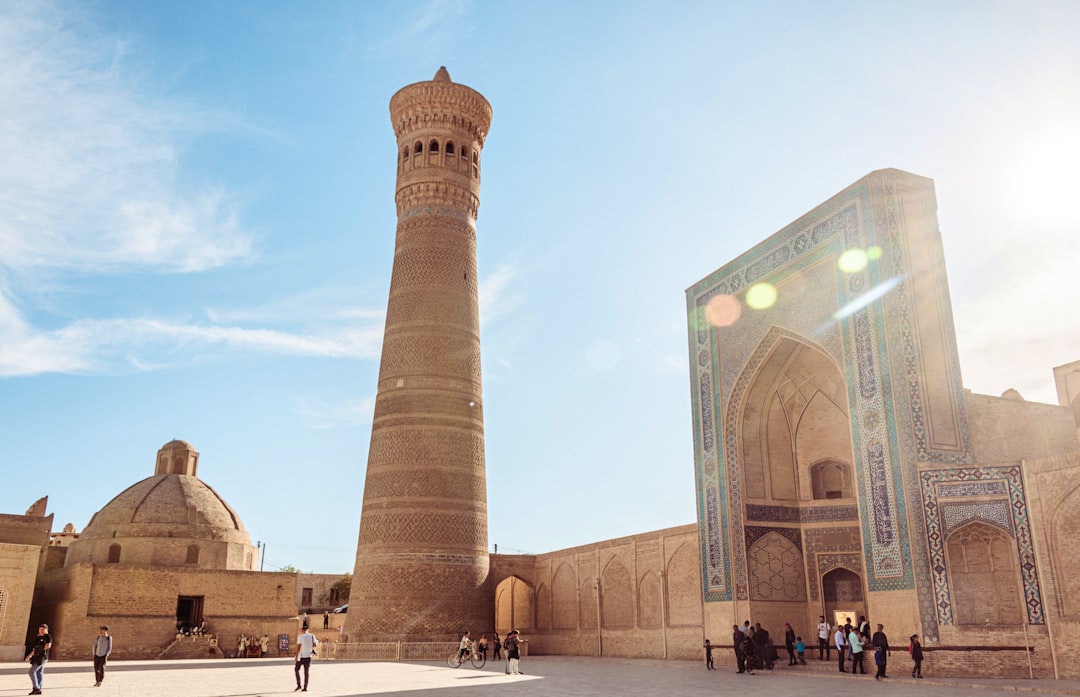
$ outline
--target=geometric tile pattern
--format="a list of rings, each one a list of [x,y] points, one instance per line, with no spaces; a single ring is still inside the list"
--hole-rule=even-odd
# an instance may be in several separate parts
[[[772,601],[803,601],[806,597],[802,556],[800,550],[786,537],[772,531],[759,539],[750,547],[748,554],[750,565],[751,589],[751,598],[755,600]]]

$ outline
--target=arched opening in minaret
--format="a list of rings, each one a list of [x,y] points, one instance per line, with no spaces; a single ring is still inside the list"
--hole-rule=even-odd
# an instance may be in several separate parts
[[[449,156],[455,156],[455,147],[452,141],[447,141],[445,148],[445,154]]]
[[[438,141],[433,139],[429,144],[429,152],[435,154],[439,153],[439,145]]]
[[[418,140],[414,145],[414,154],[418,155],[422,154],[423,150],[423,146],[422,142]]]

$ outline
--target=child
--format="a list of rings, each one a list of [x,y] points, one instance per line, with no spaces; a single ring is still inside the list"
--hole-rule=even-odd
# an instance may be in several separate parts
[[[913,666],[912,677],[921,679],[923,677],[921,673],[921,666],[923,659],[923,652],[917,635],[910,636],[909,652],[915,665]]]
[[[797,636],[796,639],[795,648],[797,653],[798,661],[800,665],[805,665],[805,657],[804,659],[805,649],[806,645],[801,636]]]

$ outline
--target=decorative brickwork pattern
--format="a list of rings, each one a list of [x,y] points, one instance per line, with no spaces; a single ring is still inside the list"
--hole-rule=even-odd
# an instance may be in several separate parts
[[[639,579],[637,586],[638,592],[638,626],[644,628],[658,628],[662,626],[661,602],[661,589],[659,576],[653,572],[649,572]]]
[[[432,81],[406,86],[391,98],[391,117],[397,138],[397,234],[356,561],[346,631],[354,641],[386,636],[454,639],[462,627],[480,629],[494,625],[487,578],[488,552],[475,221],[479,205],[479,157],[491,120],[491,107],[477,91],[452,82],[443,68]],[[511,598],[505,605],[515,622],[531,628],[533,597],[510,587]],[[523,602],[531,610],[527,625],[516,611]]]
[[[631,578],[626,566],[616,557],[610,561],[604,569],[602,577],[601,590],[603,627],[608,628],[630,627],[634,626],[634,599],[635,595]]]
[[[701,623],[701,579],[699,559],[696,549],[689,544],[681,544],[673,553],[668,563],[665,579],[668,598],[668,623],[673,626],[695,626]]]
[[[560,564],[555,574],[552,586],[553,590],[553,629],[575,629],[578,625],[578,593],[576,577],[572,566],[568,564]]]

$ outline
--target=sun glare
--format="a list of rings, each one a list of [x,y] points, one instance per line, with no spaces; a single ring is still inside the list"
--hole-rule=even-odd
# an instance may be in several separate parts
[[[1077,186],[1080,182],[1075,163],[1080,159],[1080,128],[1068,130],[1050,132],[1027,144],[1005,177],[1006,185],[1004,196],[1017,215],[1025,221],[1041,224],[1056,225],[1075,225],[1080,223],[1080,211],[1075,204]]]

